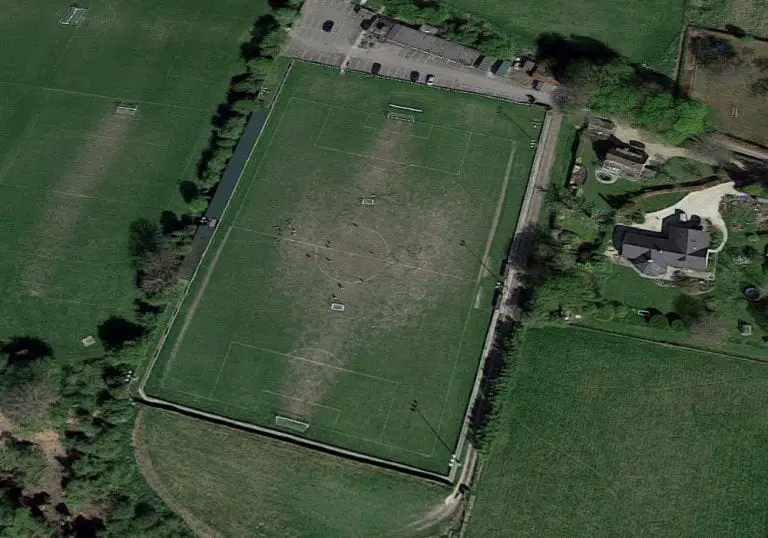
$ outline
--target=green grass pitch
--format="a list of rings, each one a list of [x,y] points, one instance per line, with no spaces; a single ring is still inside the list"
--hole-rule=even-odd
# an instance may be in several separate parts
[[[768,483],[768,462],[764,456],[768,439],[768,364],[733,359],[713,354],[698,353],[575,328],[528,329],[514,368],[512,383],[500,416],[499,434],[491,445],[475,490],[476,498],[467,535],[488,537],[525,536],[763,536],[767,514],[764,492]]]
[[[496,277],[516,223],[533,156],[529,141],[537,136],[543,113],[540,109],[393,81],[296,63],[237,192],[230,211],[220,226],[149,380],[146,392],[180,403],[272,428],[277,414],[310,424],[305,437],[438,472],[445,472],[458,437],[489,320]],[[412,116],[413,122],[388,118],[392,111]],[[390,103],[424,110],[418,113],[392,109]],[[344,305],[343,313],[330,310],[333,302]],[[419,412],[410,411],[415,399]]]
[[[140,1],[89,3],[85,19],[78,26],[58,24],[59,18],[67,10],[68,2],[10,0],[4,3],[0,29],[6,53],[0,56],[0,247],[3,255],[0,264],[0,339],[28,334],[49,342],[59,358],[101,353],[99,346],[85,350],[79,340],[90,334],[96,335],[98,325],[112,315],[131,317],[136,292],[127,247],[129,222],[141,217],[157,221],[164,210],[179,212],[183,207],[177,183],[192,176],[210,130],[210,117],[224,96],[242,42],[256,18],[267,10],[266,3],[226,0],[220,2]],[[138,114],[130,119],[114,117],[117,102],[138,103]]]

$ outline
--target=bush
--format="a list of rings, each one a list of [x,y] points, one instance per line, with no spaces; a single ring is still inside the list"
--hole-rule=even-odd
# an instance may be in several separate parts
[[[677,332],[681,332],[685,331],[686,327],[685,324],[682,319],[678,317],[679,318],[674,318],[669,321],[669,325],[671,329]]]
[[[187,206],[189,212],[194,215],[202,215],[206,212],[209,202],[208,198],[202,197],[196,197],[189,202]]]
[[[654,328],[659,329],[667,329],[669,326],[667,318],[662,314],[656,314],[652,315],[648,321],[648,325]]]
[[[583,60],[571,63],[566,70],[562,80],[574,89],[576,106],[586,106],[598,114],[623,120],[636,127],[660,134],[671,144],[678,145],[687,139],[705,132],[708,109],[704,103],[685,97],[676,97],[670,88],[665,87],[648,76],[645,70],[632,64],[625,58],[618,58],[600,65]]]

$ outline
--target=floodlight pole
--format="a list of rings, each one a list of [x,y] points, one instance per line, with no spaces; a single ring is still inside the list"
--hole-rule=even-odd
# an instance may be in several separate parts
[[[511,117],[506,113],[500,104],[497,108],[497,114],[503,117],[509,121],[521,132],[526,136],[532,139],[538,138],[538,133],[533,134],[529,133],[522,127]]]
[[[497,273],[487,265],[484,259],[480,258],[475,252],[472,248],[468,248],[469,251],[475,259],[479,261],[481,265],[485,270],[489,272],[490,275],[494,275]],[[459,246],[464,247],[468,246],[465,240],[461,240],[459,243]],[[504,283],[497,278],[498,283],[502,284]]]
[[[453,457],[453,451],[443,440],[428,420],[423,414],[419,408],[418,402],[417,400],[413,400],[410,405],[410,410],[417,413],[427,425],[434,435]]]

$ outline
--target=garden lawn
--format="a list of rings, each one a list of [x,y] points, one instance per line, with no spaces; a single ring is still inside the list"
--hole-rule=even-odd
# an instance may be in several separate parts
[[[768,513],[763,493],[768,485],[768,462],[762,456],[768,445],[768,364],[731,359],[713,354],[700,354],[574,328],[553,328],[527,330],[513,367],[511,388],[504,396],[498,437],[491,444],[474,492],[477,496],[466,536],[611,536],[654,535],[761,536]]]

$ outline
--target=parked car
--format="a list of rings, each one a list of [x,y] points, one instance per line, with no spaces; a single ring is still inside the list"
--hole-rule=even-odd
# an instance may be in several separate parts
[[[411,71],[410,74],[410,81],[413,82],[418,82],[418,81],[420,77],[420,73],[417,71]]]
[[[535,96],[531,94],[526,94],[526,97],[529,103],[531,104],[535,103]]]
[[[534,90],[538,90],[541,89],[542,84],[541,83],[539,80],[533,80],[532,83],[532,87]]]
[[[322,30],[326,32],[331,32],[333,28],[334,25],[334,21],[330,20],[326,20],[323,24],[322,26]]]
[[[435,75],[431,74],[428,74],[426,77],[425,82],[427,86],[433,86],[435,82],[436,78]]]
[[[375,75],[379,74],[380,71],[382,67],[383,66],[379,63],[375,63],[372,65],[371,72],[371,73]]]

